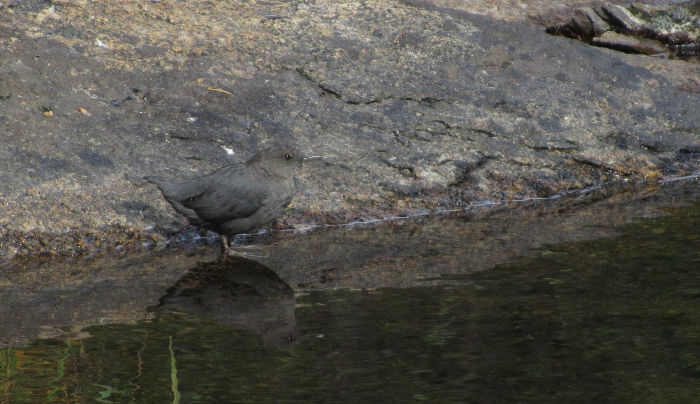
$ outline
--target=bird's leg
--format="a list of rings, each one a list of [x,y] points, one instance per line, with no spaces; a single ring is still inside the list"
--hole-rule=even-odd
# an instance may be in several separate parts
[[[255,245],[239,245],[234,241],[230,246],[228,237],[222,234],[220,235],[221,245],[221,252],[220,256],[221,260],[225,260],[227,258],[232,256],[236,257],[240,257],[249,259],[256,258],[265,258],[269,255],[260,255],[248,253],[246,250],[252,250],[261,248]]]
[[[224,234],[220,234],[221,246],[221,256],[222,258],[226,258],[229,254],[230,249],[228,243],[228,238]]]

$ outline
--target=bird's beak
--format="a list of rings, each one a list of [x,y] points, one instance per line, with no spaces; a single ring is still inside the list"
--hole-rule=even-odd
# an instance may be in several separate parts
[[[316,159],[321,159],[322,157],[323,156],[319,156],[313,155],[315,156],[305,156],[303,159],[304,161]]]

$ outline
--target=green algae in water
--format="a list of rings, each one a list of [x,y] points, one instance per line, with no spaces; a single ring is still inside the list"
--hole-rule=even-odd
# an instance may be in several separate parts
[[[312,291],[297,298],[297,339],[284,347],[266,346],[251,332],[233,330],[208,320],[176,313],[159,313],[152,321],[89,327],[90,338],[69,340],[38,340],[25,347],[0,349],[0,402],[171,402],[313,403],[360,402],[632,402],[636,403],[693,402],[700,394],[700,252],[700,203],[690,207],[669,210],[669,215],[617,228],[618,236],[600,240],[548,245],[513,263],[479,273],[445,278],[443,286],[369,290]]]

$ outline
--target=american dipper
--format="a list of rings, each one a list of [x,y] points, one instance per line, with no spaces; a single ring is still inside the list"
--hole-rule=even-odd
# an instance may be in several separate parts
[[[227,237],[246,232],[266,224],[281,212],[291,202],[294,191],[294,176],[300,171],[304,157],[299,151],[290,146],[274,146],[259,152],[244,165],[235,164],[222,167],[209,174],[181,182],[174,182],[160,177],[148,176],[143,178],[157,185],[167,200],[176,211],[187,217],[192,224],[221,233],[222,254],[226,254],[230,251]]]

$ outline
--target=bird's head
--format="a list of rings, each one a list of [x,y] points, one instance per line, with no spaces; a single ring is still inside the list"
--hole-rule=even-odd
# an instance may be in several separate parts
[[[294,147],[285,145],[277,145],[260,151],[249,161],[248,166],[258,169],[261,169],[269,173],[280,177],[289,178],[295,176],[300,170],[305,156]]]

